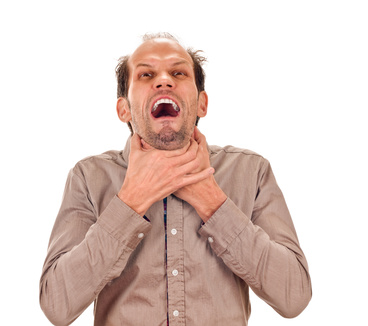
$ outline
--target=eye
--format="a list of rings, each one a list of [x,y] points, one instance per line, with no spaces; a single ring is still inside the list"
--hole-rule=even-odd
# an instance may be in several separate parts
[[[186,76],[186,73],[182,71],[176,71],[171,74],[176,77]]]
[[[143,72],[145,73],[141,73],[139,76],[139,78],[149,78],[153,76],[153,74],[149,72]]]

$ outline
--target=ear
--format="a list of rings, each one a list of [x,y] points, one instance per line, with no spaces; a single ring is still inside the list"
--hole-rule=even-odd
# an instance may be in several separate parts
[[[206,116],[207,112],[208,102],[208,96],[206,92],[204,91],[202,91],[199,95],[198,105],[197,112],[197,116],[201,118]]]
[[[123,97],[118,97],[116,108],[118,116],[121,121],[126,123],[130,121],[131,121],[131,114],[129,106],[128,101],[127,99]]]

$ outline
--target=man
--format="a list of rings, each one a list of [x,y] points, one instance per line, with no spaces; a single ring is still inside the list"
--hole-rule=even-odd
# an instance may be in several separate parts
[[[95,325],[246,325],[250,314],[249,287],[284,317],[296,317],[307,305],[311,297],[311,284],[306,260],[300,248],[290,215],[267,160],[255,153],[232,147],[207,146],[205,138],[196,127],[197,120],[206,116],[208,100],[204,87],[204,75],[201,65],[202,59],[197,52],[186,50],[171,36],[165,34],[147,37],[131,56],[122,58],[117,68],[118,86],[117,112],[120,119],[128,124],[132,133],[123,152],[112,151],[79,161],[69,174],[62,204],[51,235],[48,252],[40,284],[40,303],[47,317],[56,325],[71,324],[94,300],[95,304]]]

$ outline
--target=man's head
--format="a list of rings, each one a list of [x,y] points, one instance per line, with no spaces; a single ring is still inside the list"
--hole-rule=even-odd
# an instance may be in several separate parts
[[[117,110],[119,118],[128,124],[132,132],[135,132],[149,144],[156,148],[169,150],[183,147],[188,142],[199,117],[205,117],[207,110],[207,95],[204,90],[205,75],[202,66],[204,58],[192,50],[186,50],[169,34],[158,34],[145,36],[142,43],[131,56],[126,56],[120,59],[116,72],[118,83],[118,95]]]

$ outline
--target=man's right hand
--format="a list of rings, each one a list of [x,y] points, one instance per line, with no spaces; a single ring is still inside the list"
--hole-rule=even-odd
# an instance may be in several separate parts
[[[196,183],[205,179],[214,173],[214,169],[210,167],[195,173],[191,173],[199,168],[201,164],[199,156],[197,155],[198,147],[197,142],[191,139],[189,143],[181,149],[170,151],[159,150],[152,147],[145,143],[137,134],[133,134],[131,141],[131,148],[128,168],[124,182],[119,192],[118,197],[126,204],[140,215],[143,216],[152,204],[168,196],[177,190],[188,185]]]

